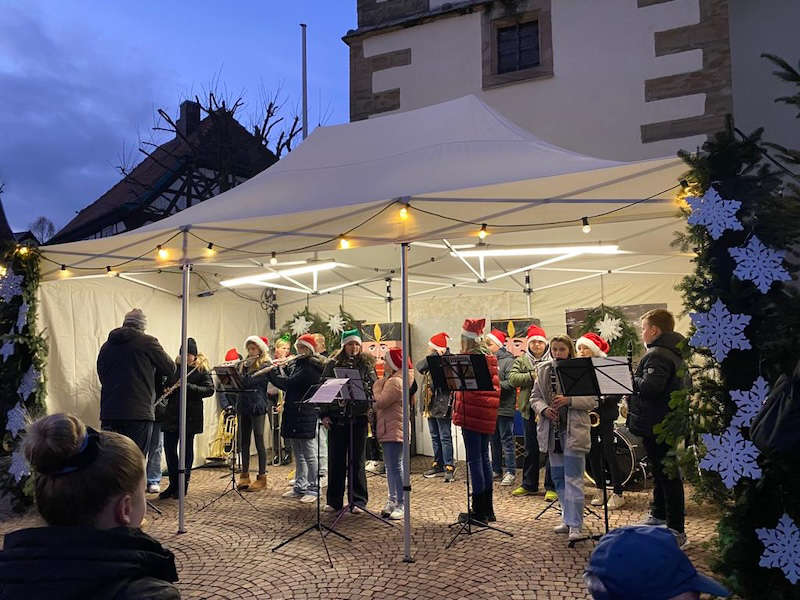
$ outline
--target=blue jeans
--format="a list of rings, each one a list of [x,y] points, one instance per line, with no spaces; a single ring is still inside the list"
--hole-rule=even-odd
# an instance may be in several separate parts
[[[160,484],[162,476],[162,467],[161,463],[162,459],[163,441],[160,425],[160,423],[156,422],[153,425],[147,456],[146,476],[148,485],[155,484]]]
[[[320,474],[320,477],[326,477],[328,472],[328,430],[321,425],[317,427],[317,434],[319,437],[319,445],[318,466]]]
[[[462,429],[462,434],[466,452],[466,460],[469,470],[472,487],[472,493],[477,494],[482,492],[492,487],[492,471],[489,456],[489,448],[491,435]]]
[[[315,438],[307,439],[297,439],[292,438],[285,440],[290,444],[295,462],[295,476],[294,491],[299,494],[318,495],[317,478],[318,461],[317,452],[317,444]]]
[[[397,507],[402,508],[404,504],[403,479],[402,463],[403,453],[403,446],[402,442],[382,442],[383,453],[387,479],[388,491],[388,500],[393,503]]]
[[[444,466],[453,466],[453,445],[451,431],[451,419],[447,417],[441,418],[436,418],[430,417],[427,419],[431,438],[434,455],[434,460],[440,468]]]
[[[514,425],[514,421],[513,417],[503,416],[498,416],[497,419],[496,429],[491,441],[492,455],[492,465],[494,473],[506,473],[515,474],[516,468],[515,443],[513,429]]]
[[[583,477],[585,469],[585,453],[575,452],[567,450],[563,454],[549,453],[552,478],[558,494],[563,513],[563,522],[570,527],[581,527],[583,520],[584,499],[583,482]]]

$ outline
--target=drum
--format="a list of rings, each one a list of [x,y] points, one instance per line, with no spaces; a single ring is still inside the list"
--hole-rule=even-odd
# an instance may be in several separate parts
[[[650,481],[651,475],[647,462],[646,453],[640,438],[631,433],[624,425],[615,425],[614,441],[617,464],[623,479],[623,489],[629,491],[642,491],[652,486]],[[586,464],[586,475],[591,482],[595,484],[595,478],[591,472],[591,466],[587,459]],[[607,488],[612,488],[610,478],[607,473]]]

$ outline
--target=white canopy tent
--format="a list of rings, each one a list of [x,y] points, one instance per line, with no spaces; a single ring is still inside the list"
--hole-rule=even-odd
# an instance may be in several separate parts
[[[181,298],[182,354],[185,358],[189,295],[230,291],[219,281],[272,271],[272,279],[251,282],[250,288],[279,290],[282,305],[334,296],[384,300],[386,280],[400,282],[403,324],[408,324],[409,298],[469,294],[476,297],[549,290],[615,275],[639,281],[638,289],[670,289],[675,278],[686,272],[688,257],[670,249],[671,234],[682,223],[673,199],[684,165],[674,158],[622,163],[582,156],[547,144],[524,131],[471,95],[435,106],[344,125],[319,128],[297,149],[268,170],[232,190],[168,218],[128,233],[107,238],[43,247],[43,272],[47,294],[58,294],[59,279],[116,275],[135,285]],[[292,275],[285,269],[334,258],[336,269]],[[464,257],[475,250],[506,250],[498,256]],[[410,513],[406,512],[406,558],[410,557]],[[405,481],[408,488],[408,434],[405,430]],[[478,247],[478,232],[484,224],[489,237]],[[190,286],[190,271],[199,275],[203,284]],[[179,530],[184,528],[183,499],[180,495]],[[522,255],[521,248],[537,247],[539,255]],[[588,246],[601,246],[600,253],[617,246],[613,254],[594,253]],[[182,376],[181,407],[185,408],[185,368]],[[404,326],[403,349],[407,357],[410,343]],[[532,274],[532,285],[519,283],[523,274]],[[239,295],[257,300],[246,287]],[[339,251],[343,238],[352,249]],[[587,220],[592,232],[581,232]]]

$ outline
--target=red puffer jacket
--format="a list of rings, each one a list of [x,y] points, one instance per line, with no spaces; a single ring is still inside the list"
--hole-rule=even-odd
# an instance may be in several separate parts
[[[493,434],[496,427],[497,413],[500,400],[500,385],[498,373],[498,363],[496,357],[491,354],[487,356],[487,361],[492,380],[494,391],[480,391],[456,392],[452,416],[453,423],[467,430],[485,434]]]

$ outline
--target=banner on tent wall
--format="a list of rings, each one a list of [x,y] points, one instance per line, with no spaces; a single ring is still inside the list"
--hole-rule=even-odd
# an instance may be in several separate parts
[[[398,322],[390,323],[363,323],[359,325],[362,339],[362,351],[367,353],[373,356],[376,362],[376,371],[379,377],[383,377],[384,365],[383,356],[390,348],[402,348],[401,332],[402,330],[402,323]],[[411,339],[409,326],[408,338]],[[409,342],[409,355],[411,352]]]
[[[575,309],[566,309],[565,314],[567,335],[575,341],[580,336],[585,328],[587,315],[595,308],[577,308]],[[656,303],[652,304],[645,304],[618,306],[611,307],[620,312],[629,323],[634,325],[634,330],[638,333],[639,329],[638,326],[641,316],[650,310],[659,309],[667,309],[667,303]]]
[[[528,328],[532,325],[542,326],[539,318],[526,318],[524,319],[509,319],[491,320],[490,325],[490,330],[495,329],[499,330],[506,334],[507,338],[505,346],[508,351],[516,357],[525,352],[526,346],[526,333]]]

